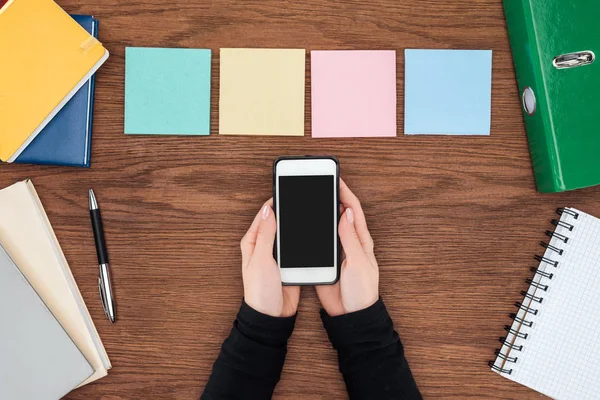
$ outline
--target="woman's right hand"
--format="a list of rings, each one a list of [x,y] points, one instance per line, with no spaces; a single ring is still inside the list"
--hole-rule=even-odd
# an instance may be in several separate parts
[[[339,280],[335,285],[317,286],[316,291],[322,305],[329,316],[337,316],[362,310],[367,308],[377,302],[379,295],[378,287],[379,281],[378,265],[374,255],[374,244],[368,229],[364,214],[359,201],[344,182],[340,178],[340,201],[342,205],[341,214],[338,231],[345,256],[341,266],[341,275]]]

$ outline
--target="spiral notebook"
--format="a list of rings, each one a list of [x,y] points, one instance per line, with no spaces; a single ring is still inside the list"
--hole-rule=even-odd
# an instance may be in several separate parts
[[[496,352],[497,360],[489,362],[492,370],[511,380],[531,388],[554,399],[600,399],[600,219],[572,208],[557,209],[560,219],[551,220],[556,230],[545,232],[550,240],[541,243],[545,248],[544,256],[536,256],[540,266],[532,269],[534,276],[526,281],[530,284],[528,291],[522,291],[523,300],[515,304],[517,311],[510,315],[513,322],[511,326],[506,325],[507,336],[500,338],[503,347]]]

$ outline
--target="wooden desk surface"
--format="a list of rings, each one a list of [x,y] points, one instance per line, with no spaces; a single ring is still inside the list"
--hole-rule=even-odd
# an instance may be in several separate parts
[[[600,215],[600,187],[551,196],[536,193],[500,0],[373,0],[369,1],[183,0],[166,1],[58,0],[69,13],[94,14],[100,21],[100,38],[112,55],[97,75],[92,168],[88,170],[1,164],[0,186],[30,177],[34,182],[114,366],[107,378],[73,392],[67,399],[198,399],[222,341],[227,335],[242,296],[239,242],[263,201],[271,195],[271,164],[278,155],[333,154],[340,158],[342,175],[362,201],[374,240],[381,271],[381,291],[403,341],[413,372],[425,398],[539,399],[539,395],[491,372],[486,364],[496,348],[514,301],[518,300],[548,222],[557,206],[572,206]],[[314,140],[310,138],[310,86],[307,80],[305,138],[218,137],[219,47],[263,47],[321,49],[396,49],[398,53],[398,137],[393,139],[354,139]],[[123,135],[124,46],[213,48],[212,137],[136,137]],[[403,137],[404,48],[493,49],[492,135],[488,137]],[[312,288],[305,288],[281,383],[276,390],[275,399],[347,399],[335,356],[318,317],[318,301]],[[111,327],[104,317],[97,291],[97,265],[87,207],[87,190],[93,186],[102,208],[118,303],[119,322]]]

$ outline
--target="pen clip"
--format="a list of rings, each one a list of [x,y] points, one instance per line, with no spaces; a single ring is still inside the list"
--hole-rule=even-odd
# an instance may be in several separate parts
[[[102,304],[103,310],[106,316],[106,317],[110,318],[108,311],[107,301],[106,299],[106,295],[104,291],[104,286],[101,277],[98,277],[98,285]]]

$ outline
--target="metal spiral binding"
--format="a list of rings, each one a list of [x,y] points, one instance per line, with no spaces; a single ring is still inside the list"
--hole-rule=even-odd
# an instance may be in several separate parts
[[[515,302],[514,305],[518,308],[526,313],[531,313],[529,314],[537,315],[539,311],[538,309],[535,309],[531,307],[527,306],[520,302]]]
[[[515,363],[518,361],[518,357],[511,357],[504,354],[499,351],[501,350],[496,350],[494,354],[503,360],[504,360],[511,363]]]
[[[579,217],[579,213],[575,212],[575,211],[563,208],[558,208],[556,211],[558,215],[562,216],[563,214],[567,214],[573,216],[576,221]]]
[[[536,296],[531,294],[526,291],[521,291],[521,295],[522,295],[526,298],[528,298],[538,303],[542,303],[544,299],[541,297]]]
[[[494,364],[494,361],[489,361],[488,364],[489,367],[498,372],[508,374],[508,375],[512,374],[513,369],[505,369],[498,367]]]
[[[545,232],[547,236],[551,238],[554,237],[562,241],[566,244],[567,243],[569,238],[561,234],[551,231],[550,232],[549,230]]]
[[[560,249],[548,243],[541,241],[540,244],[543,248],[544,247],[561,255],[564,253],[564,249]]]
[[[505,337],[499,337],[499,342],[515,351],[522,351],[523,349],[523,345],[518,345],[520,346],[514,345],[514,344],[507,341]]]
[[[534,257],[537,261],[546,263],[554,267],[556,267],[558,266],[558,262],[542,256],[537,255]]]
[[[533,325],[533,321],[529,321],[522,318],[518,317],[516,313],[512,313],[508,315],[510,318],[518,323],[527,327],[532,327]]]
[[[504,330],[505,330],[511,334],[518,337],[523,339],[527,339],[528,337],[528,333],[524,333],[516,331],[510,326],[509,325],[505,325]]]
[[[534,287],[543,291],[547,291],[549,287],[549,285],[545,285],[540,283],[541,282],[537,282],[530,278],[529,278],[525,280],[526,282],[527,283]],[[540,273],[543,271],[539,271]],[[545,275],[541,275],[539,276],[543,276]]]
[[[539,270],[539,268],[533,267],[532,268],[531,266],[530,271],[536,273],[534,274],[539,275],[550,280],[553,279],[554,275],[555,274]],[[531,280],[532,279],[527,279],[526,282],[528,283],[527,281]]]
[[[560,226],[565,228],[569,230],[569,231],[573,231],[574,225],[556,219],[552,219],[551,221],[552,225],[556,226]]]
[[[521,294],[526,299],[531,300],[530,304],[526,305],[522,302],[517,302],[514,304],[519,310],[524,311],[523,317],[519,317],[518,312],[509,314],[510,318],[519,324],[519,329],[515,330],[510,325],[505,325],[504,329],[508,332],[506,337],[500,337],[499,340],[502,345],[510,349],[505,355],[500,348],[495,351],[496,356],[504,361],[500,367],[495,364],[495,360],[489,361],[488,365],[494,370],[503,374],[511,375],[514,369],[505,367],[507,363],[517,364],[518,358],[509,356],[510,351],[523,351],[523,345],[514,344],[516,339],[527,340],[530,334],[522,331],[520,327],[531,328],[535,322],[527,319],[527,315],[536,316],[540,310],[532,307],[532,303],[536,303],[541,304],[545,298],[532,294],[527,291],[522,291]],[[528,285],[543,292],[547,292],[550,286],[541,280],[553,280],[554,273],[545,271],[537,267],[531,267],[530,269],[534,276],[525,280]],[[555,268],[559,267],[559,262],[546,255],[536,255],[535,258],[541,264],[546,264]],[[561,220],[553,219],[550,221],[554,226],[566,229],[570,232],[574,231],[575,225]],[[547,230],[546,234],[550,239],[554,238],[566,244],[569,240],[569,237],[560,233],[554,232]],[[564,250],[558,247],[542,241],[541,246],[559,256],[563,256]],[[555,212],[562,217],[564,214],[573,217],[576,221],[580,214],[570,209],[560,208]],[[539,278],[536,282],[535,278]]]

